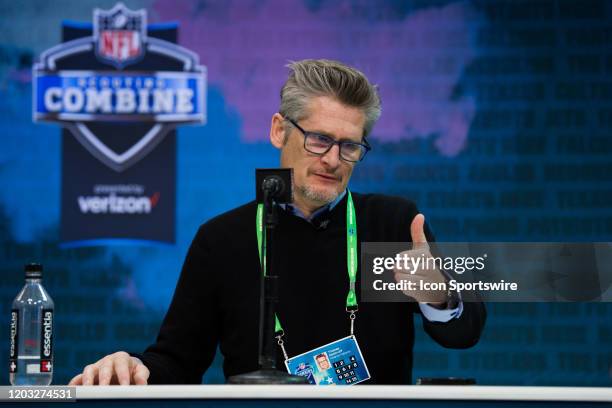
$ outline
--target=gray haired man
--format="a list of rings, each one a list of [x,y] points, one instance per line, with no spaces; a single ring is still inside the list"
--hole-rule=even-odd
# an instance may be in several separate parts
[[[413,242],[425,245],[434,238],[413,202],[400,198],[380,195],[351,193],[347,188],[353,170],[370,149],[367,137],[382,112],[377,90],[362,73],[339,62],[327,60],[304,60],[288,64],[291,73],[281,91],[281,109],[271,117],[270,141],[280,152],[280,165],[294,170],[294,202],[279,213],[280,223],[274,235],[275,256],[270,262],[279,275],[280,297],[276,312],[284,328],[285,349],[278,351],[278,367],[282,369],[284,355],[296,356],[349,335],[347,283],[348,235],[356,234],[359,242]],[[260,272],[256,231],[257,203],[251,202],[210,220],[201,226],[189,249],[174,296],[155,343],[142,354],[113,353],[88,366],[70,382],[74,385],[172,383],[199,383],[219,347],[224,359],[224,374],[229,376],[257,370]],[[370,383],[389,384],[411,384],[414,313],[422,313],[424,330],[444,347],[467,348],[478,342],[487,315],[481,303],[451,303],[444,293],[432,296],[423,293],[413,296],[419,303],[360,303],[351,316],[355,317],[353,337],[357,338],[370,374]],[[443,283],[444,277],[438,270],[420,271],[418,278]],[[397,276],[397,280],[414,278],[409,276]],[[358,291],[352,302],[360,301]]]

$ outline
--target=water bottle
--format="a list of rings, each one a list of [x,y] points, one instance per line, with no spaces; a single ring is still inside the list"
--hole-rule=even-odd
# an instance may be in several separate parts
[[[54,305],[52,300],[41,284],[42,276],[42,265],[32,263],[25,266],[25,285],[13,302],[10,321],[9,378],[12,385],[17,386],[45,386],[50,384],[52,380],[53,364],[53,331]]]

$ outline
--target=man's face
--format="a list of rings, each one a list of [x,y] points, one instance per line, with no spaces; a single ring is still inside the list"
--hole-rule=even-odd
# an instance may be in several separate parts
[[[325,356],[317,356],[317,363],[321,370],[326,370],[330,368],[330,366],[329,362]]]
[[[282,127],[282,140],[275,136],[275,127],[282,123],[281,116],[273,116],[271,136],[272,142],[276,147],[281,148],[281,166],[294,168],[294,190],[296,203],[303,204],[312,208],[318,208],[334,200],[345,190],[353,170],[354,163],[343,161],[339,156],[339,145],[334,145],[325,155],[317,155],[304,150],[304,134],[292,126],[288,138],[284,140],[284,127]],[[329,97],[317,97],[310,100],[308,107],[309,115],[298,123],[304,130],[327,135],[337,141],[345,141],[362,142],[362,138],[365,121],[365,116],[359,108],[349,107]],[[291,126],[286,121],[283,126]]]

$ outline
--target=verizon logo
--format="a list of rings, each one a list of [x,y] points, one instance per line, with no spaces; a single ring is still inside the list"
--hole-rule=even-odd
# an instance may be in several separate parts
[[[89,214],[149,214],[159,201],[161,193],[157,192],[150,197],[144,196],[119,196],[114,193],[106,195],[81,196],[77,197],[78,204],[81,214]]]

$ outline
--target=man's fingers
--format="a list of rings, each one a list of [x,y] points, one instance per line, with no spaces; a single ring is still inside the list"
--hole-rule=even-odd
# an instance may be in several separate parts
[[[68,384],[68,386],[78,386],[83,385],[83,374],[81,373],[72,378]]]
[[[411,236],[413,244],[419,244],[428,243],[424,232],[424,225],[425,219],[424,215],[419,213],[414,218],[412,221],[410,229],[411,229]]]
[[[98,385],[110,385],[114,372],[114,363],[112,359],[105,359],[101,365],[99,369],[98,378]]]
[[[139,385],[146,385],[149,377],[150,373],[148,369],[145,365],[141,364],[137,364],[134,368],[133,370],[133,374],[134,384]]]
[[[87,366],[86,366],[83,371],[82,378],[82,385],[88,386],[89,385],[94,385],[95,377],[96,379],[98,367],[96,365],[92,364]]]
[[[147,384],[147,380],[149,376],[149,372],[139,359],[132,357],[127,352],[117,352],[106,356],[95,363],[88,365],[84,368],[83,373],[76,376],[70,381],[69,385],[83,385],[87,386],[96,385],[108,385],[112,384],[129,385],[134,382],[141,384]],[[133,379],[135,373],[138,373],[139,379]],[[141,365],[145,368],[136,370],[138,365]]]
[[[130,357],[124,358],[116,358],[114,361],[114,370],[118,381],[120,385],[130,385],[130,372],[131,374],[130,365],[131,362]]]

